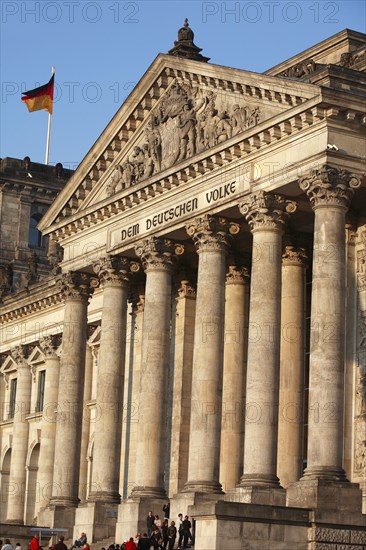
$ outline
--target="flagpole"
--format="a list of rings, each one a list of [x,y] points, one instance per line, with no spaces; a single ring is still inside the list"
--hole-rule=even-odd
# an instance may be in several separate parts
[[[48,165],[49,163],[50,143],[51,126],[52,122],[52,115],[53,114],[49,113],[48,120],[47,138],[46,145],[46,149],[45,164]],[[52,65],[52,71],[51,76],[55,73],[55,69]]]

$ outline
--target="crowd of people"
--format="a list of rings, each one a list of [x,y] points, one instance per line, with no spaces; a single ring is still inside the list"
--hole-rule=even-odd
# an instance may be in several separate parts
[[[177,549],[184,550],[194,545],[192,531],[192,525],[187,514],[183,519],[183,514],[179,513],[176,521],[170,519],[170,505],[168,503],[163,506],[164,518],[160,520],[159,515],[149,511],[146,521],[146,532],[139,534],[124,541],[121,545],[115,544],[110,545],[107,550],[174,550],[176,541],[177,541]],[[82,532],[79,538],[75,540],[73,545],[69,548],[65,545],[63,536],[59,536],[57,544],[53,546],[49,546],[49,550],[72,550],[76,549],[91,550],[87,540],[86,532]],[[9,539],[5,539],[4,544],[0,540],[0,550],[23,550],[19,542],[14,549]],[[36,533],[29,544],[29,550],[42,550]],[[106,550],[103,546],[100,550]]]

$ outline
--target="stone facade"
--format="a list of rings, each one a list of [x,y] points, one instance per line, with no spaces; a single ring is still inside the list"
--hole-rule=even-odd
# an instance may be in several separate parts
[[[167,498],[171,500],[171,519],[188,512],[196,521],[196,550],[312,549],[366,548],[366,417],[366,185],[364,159],[366,36],[347,29],[261,75],[209,64],[193,41],[193,34],[186,21],[170,54],[159,55],[63,189],[63,168],[43,167],[55,176],[47,195],[29,160],[2,160],[2,237],[8,244],[1,256],[1,421],[0,426],[1,522],[67,527],[71,538],[86,530],[90,542],[113,538],[118,542],[145,529],[149,509],[160,515]],[[51,244],[35,257],[27,243],[29,222],[32,214],[44,214],[37,227]]]

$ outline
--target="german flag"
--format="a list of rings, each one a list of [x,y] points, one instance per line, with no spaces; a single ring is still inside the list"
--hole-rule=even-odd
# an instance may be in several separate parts
[[[47,84],[23,93],[22,101],[25,103],[30,113],[31,112],[41,110],[43,109],[47,111],[52,115],[53,107],[54,85],[54,73],[51,78]]]

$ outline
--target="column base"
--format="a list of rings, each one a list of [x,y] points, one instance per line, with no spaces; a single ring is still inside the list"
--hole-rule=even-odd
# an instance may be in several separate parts
[[[276,506],[286,506],[286,491],[281,487],[267,487],[263,485],[253,485],[243,486],[239,485],[239,486],[227,492],[224,498],[225,501],[230,502],[257,504]]]
[[[92,543],[106,539],[115,537],[115,533],[118,514],[118,503],[102,502],[86,502],[88,503],[81,504],[76,511],[73,535],[73,540],[76,540],[80,536],[80,532],[84,532],[87,533],[89,543]]]
[[[162,499],[166,500],[167,496],[166,492],[164,488],[157,487],[141,486],[135,486],[131,492],[130,498],[139,498],[158,499]]]
[[[37,518],[37,525],[42,525],[47,526],[51,528],[57,528],[61,527],[69,529],[68,533],[63,534],[66,540],[72,537],[72,529],[75,521],[75,517],[76,507],[65,508],[64,506],[55,506],[51,505],[39,511]],[[78,536],[81,534],[79,532]]]
[[[219,494],[224,495],[221,484],[218,482],[210,481],[198,480],[196,481],[188,481],[185,485],[181,492],[182,493],[192,493],[213,494]]]
[[[118,507],[118,516],[115,534],[115,540],[118,541],[128,540],[132,536],[134,536],[137,532],[142,534],[147,532],[146,519],[150,510],[152,511],[154,515],[157,514],[162,518],[163,514],[162,508],[167,501],[167,497],[163,498],[151,498],[144,496],[135,496],[135,492],[132,491],[131,496],[122,502]]]
[[[24,520],[23,518],[21,519],[6,519],[6,524],[15,525],[24,525]]]
[[[318,466],[313,466],[305,469],[304,474],[300,481],[304,480],[316,480],[335,481],[348,482],[345,472],[342,468],[334,468]]]
[[[49,506],[52,507],[77,508],[78,504],[79,506],[80,500],[76,497],[52,497],[50,500]]]
[[[98,491],[96,492],[91,492],[88,497],[87,501],[91,503],[96,503],[101,502],[99,503],[114,504],[120,504],[121,500],[121,495],[117,492],[102,491]]]
[[[308,479],[304,476],[301,480],[288,486],[287,491],[286,505],[291,507],[302,508],[307,508],[325,510],[331,510],[339,512],[361,513],[362,507],[362,493],[358,484],[354,483],[321,479]]]
[[[197,505],[203,503],[215,503],[224,498],[224,493],[215,493],[189,492],[185,490],[173,496],[170,500],[170,520],[174,520],[177,524],[178,516],[180,513],[184,516],[189,515],[189,507]]]

